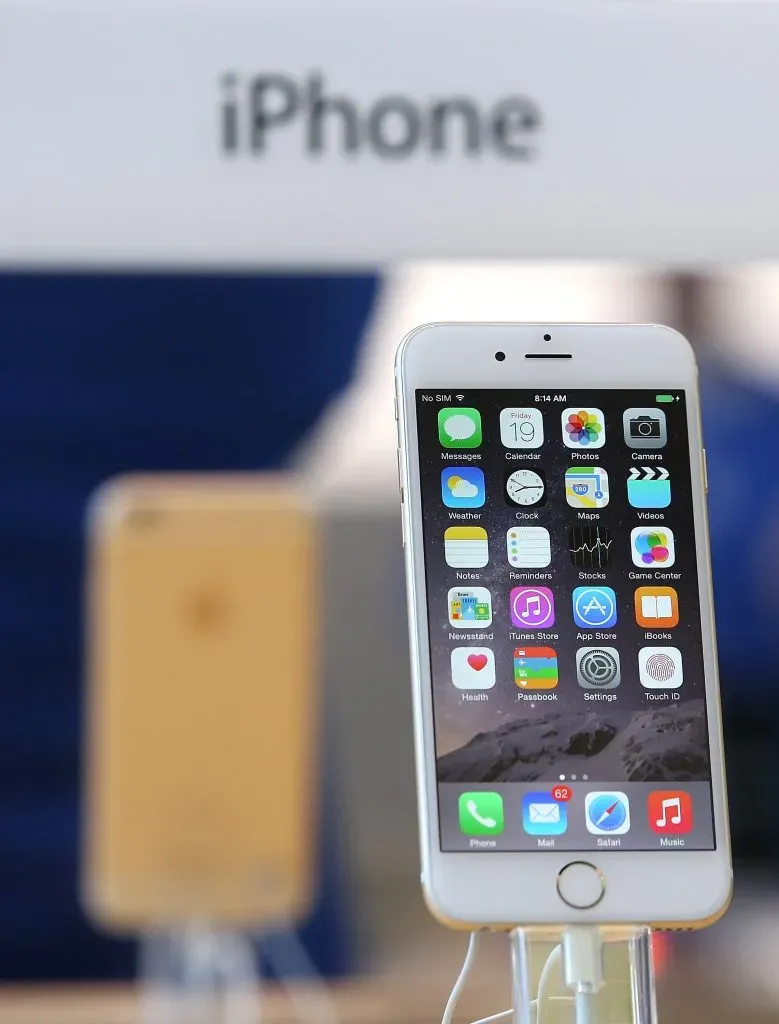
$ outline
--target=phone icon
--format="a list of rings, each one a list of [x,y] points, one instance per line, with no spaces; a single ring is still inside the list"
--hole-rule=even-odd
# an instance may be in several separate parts
[[[475,448],[480,446],[482,442],[482,429],[480,412],[474,408],[463,407],[441,408],[438,415],[438,423],[439,441],[444,448],[458,449]]]
[[[459,796],[459,822],[461,831],[466,835],[476,836],[483,835],[498,835],[504,831],[504,815],[503,800],[500,794],[488,791],[465,792]]]

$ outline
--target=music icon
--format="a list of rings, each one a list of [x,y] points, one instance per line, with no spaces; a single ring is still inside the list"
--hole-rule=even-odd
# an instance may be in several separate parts
[[[648,819],[651,829],[656,833],[663,835],[677,835],[689,833],[693,828],[693,803],[690,794],[682,791],[654,791],[648,797]]]
[[[549,628],[555,624],[555,609],[553,592],[547,587],[516,587],[510,591],[510,611],[512,623],[516,628],[535,629]]]

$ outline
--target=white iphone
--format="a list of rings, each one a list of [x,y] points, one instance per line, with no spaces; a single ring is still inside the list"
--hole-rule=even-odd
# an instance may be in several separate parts
[[[440,323],[419,327],[405,338],[397,354],[396,382],[400,475],[411,641],[424,891],[433,913],[449,925],[470,927],[530,924],[643,922],[666,927],[699,927],[716,919],[730,902],[731,873],[706,508],[706,479],[695,359],[687,340],[670,328],[654,325]]]

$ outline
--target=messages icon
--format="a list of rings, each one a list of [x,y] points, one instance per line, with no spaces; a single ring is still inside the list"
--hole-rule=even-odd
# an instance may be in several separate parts
[[[481,415],[476,408],[456,408],[442,408],[438,415],[438,423],[439,441],[444,448],[465,449],[480,447],[482,441]]]
[[[567,828],[567,811],[566,804],[555,800],[550,792],[530,792],[523,797],[523,826],[526,833],[532,836],[553,836],[565,834]]]

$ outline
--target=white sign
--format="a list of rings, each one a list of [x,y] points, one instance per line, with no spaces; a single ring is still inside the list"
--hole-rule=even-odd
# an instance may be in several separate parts
[[[0,260],[6,264],[82,263],[211,264],[362,264],[425,257],[625,258],[656,261],[743,260],[779,256],[779,141],[779,5],[758,3],[586,2],[523,4],[514,0],[396,0],[389,2],[182,2],[0,0]]]

